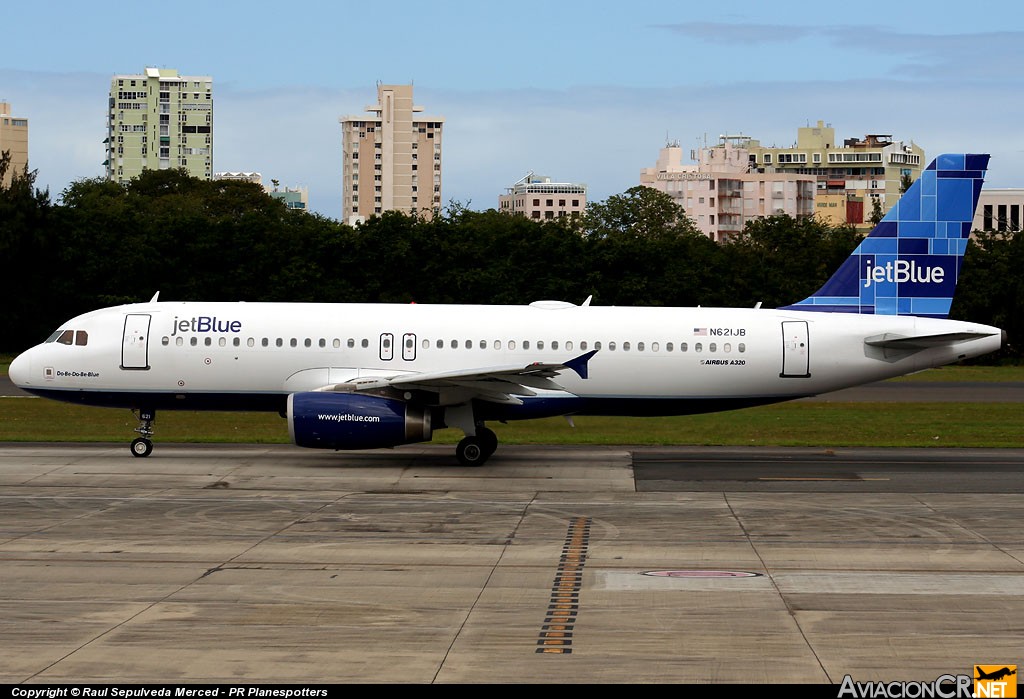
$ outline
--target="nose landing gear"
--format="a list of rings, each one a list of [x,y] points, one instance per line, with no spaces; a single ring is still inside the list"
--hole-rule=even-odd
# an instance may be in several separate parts
[[[153,427],[155,420],[155,410],[140,410],[136,413],[133,409],[133,415],[135,415],[139,421],[139,426],[134,431],[142,436],[135,439],[130,443],[130,450],[133,456],[138,457],[147,457],[153,451],[153,443],[151,439],[154,432]]]

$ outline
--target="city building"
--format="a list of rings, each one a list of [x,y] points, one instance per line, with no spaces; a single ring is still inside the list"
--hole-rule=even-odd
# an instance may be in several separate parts
[[[115,75],[112,79],[109,97],[105,168],[107,179],[124,183],[148,169],[184,168],[194,177],[211,180],[213,176],[213,111],[212,78],[208,76],[179,76],[177,69],[147,68],[141,75]]]
[[[28,164],[28,119],[11,116],[10,104],[0,101],[0,153],[6,151],[10,153],[11,160],[0,186],[5,187],[9,186],[15,173],[21,174],[25,172]]]
[[[443,117],[420,115],[424,108],[413,103],[413,85],[389,85],[377,84],[377,104],[367,106],[365,115],[341,116],[343,162],[342,221],[354,224],[389,210],[396,210],[429,218],[440,209],[442,198],[442,145]]]
[[[682,149],[677,142],[671,142],[661,149],[655,167],[641,169],[640,184],[669,194],[699,229],[714,240],[720,242],[740,232],[748,220],[781,214],[797,217],[813,216],[816,178],[812,175],[783,172],[762,172],[750,169],[750,153],[745,146],[747,139],[743,136],[722,136],[718,145],[699,149],[690,155],[699,161],[689,165],[682,164]]]
[[[1020,232],[1024,223],[1024,189],[1017,188],[1007,189],[990,189],[982,188],[975,214],[972,230],[981,231]]]
[[[757,140],[746,138],[743,146],[750,152],[750,168],[759,172],[769,172],[813,175],[817,179],[816,212],[823,221],[832,225],[849,224],[859,228],[870,228],[872,215],[877,205],[881,214],[886,213],[899,198],[905,186],[916,179],[926,165],[923,149],[911,142],[894,141],[891,135],[870,134],[860,138],[846,139],[840,146],[836,141],[834,128],[819,120],[816,126],[798,128],[797,143],[788,147],[765,147]]]
[[[506,190],[507,194],[499,195],[499,211],[521,215],[536,220],[552,219],[567,216],[580,216],[586,210],[586,184],[556,183],[548,176],[537,176],[530,172]]]
[[[261,172],[252,172],[240,171],[238,172],[219,172],[214,175],[214,180],[230,180],[250,182],[259,185],[273,198],[282,200],[289,209],[308,211],[308,188],[290,187],[281,187],[277,180],[271,180],[271,188],[263,184]]]

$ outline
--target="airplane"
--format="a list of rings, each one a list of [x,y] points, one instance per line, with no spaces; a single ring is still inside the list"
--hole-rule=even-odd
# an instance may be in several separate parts
[[[373,449],[429,441],[436,429],[457,428],[465,434],[455,450],[460,464],[479,467],[495,453],[499,441],[486,422],[578,415],[663,416],[723,411],[802,398],[908,374],[997,351],[1006,334],[997,327],[947,319],[989,157],[981,154],[938,155],[824,286],[805,300],[777,308],[728,308],[602,307],[554,300],[518,305],[355,304],[184,302],[152,301],[96,310],[68,320],[44,342],[15,357],[8,370],[13,383],[35,395],[79,404],[132,409],[140,423],[130,452],[139,458],[150,455],[157,410],[275,411],[286,419],[291,441],[298,446],[339,450]]]
[[[983,680],[993,680],[997,681],[1003,679],[1004,677],[1011,676],[1016,674],[1016,669],[1011,669],[1008,667],[1004,667],[998,670],[988,673],[981,670],[979,666],[975,666],[977,677],[974,679]]]

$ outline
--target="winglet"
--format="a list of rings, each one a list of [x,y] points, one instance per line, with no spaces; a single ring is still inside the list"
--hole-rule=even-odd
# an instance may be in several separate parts
[[[592,350],[564,363],[564,366],[571,369],[583,379],[588,379],[588,361],[596,354],[598,350]]]

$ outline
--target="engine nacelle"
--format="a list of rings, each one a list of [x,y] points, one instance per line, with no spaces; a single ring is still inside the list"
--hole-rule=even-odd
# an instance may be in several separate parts
[[[304,447],[341,450],[381,448],[431,440],[432,434],[430,410],[400,400],[371,395],[362,395],[353,393],[303,392],[289,395],[287,405],[289,433],[294,444]]]

